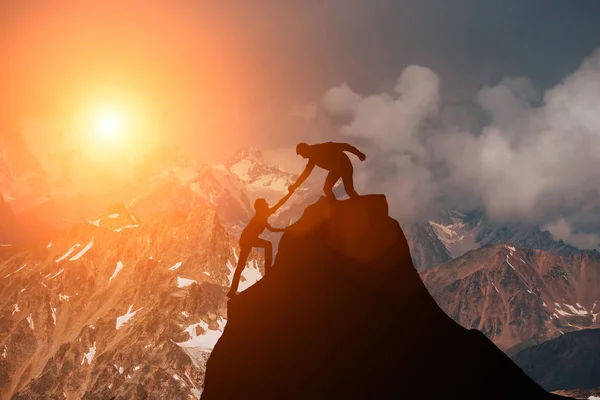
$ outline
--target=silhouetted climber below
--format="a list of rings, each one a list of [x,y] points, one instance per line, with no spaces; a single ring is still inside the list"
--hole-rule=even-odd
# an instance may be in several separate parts
[[[366,160],[366,155],[350,144],[344,143],[327,142],[319,144],[309,145],[306,143],[299,143],[296,148],[296,153],[304,158],[309,160],[304,170],[295,183],[289,186],[289,191],[292,192],[304,182],[311,173],[314,167],[317,166],[329,171],[323,189],[327,198],[331,200],[336,200],[333,190],[334,185],[341,177],[346,192],[350,198],[355,198],[359,196],[354,188],[353,179],[353,167],[349,158],[344,152],[349,152],[355,155],[362,161]]]
[[[254,206],[256,212],[242,233],[239,240],[240,250],[237,267],[234,273],[230,290],[227,295],[230,299],[236,296],[240,278],[243,271],[246,265],[247,259],[253,247],[262,247],[265,251],[265,275],[272,263],[272,243],[259,237],[264,230],[266,228],[273,232],[283,232],[285,229],[275,228],[268,223],[268,218],[280,208],[289,198],[294,193],[291,191],[285,196],[273,207],[269,208],[268,204],[265,199],[260,198],[255,201]]]

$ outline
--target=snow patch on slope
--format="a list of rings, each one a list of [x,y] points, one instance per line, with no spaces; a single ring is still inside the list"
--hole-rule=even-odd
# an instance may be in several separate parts
[[[31,329],[34,330],[34,322],[32,316],[32,314],[30,313],[27,318],[28,323]]]
[[[124,372],[124,368],[123,367],[119,367],[117,364],[113,364],[116,370],[117,369],[120,375],[121,374]]]
[[[451,248],[450,247],[451,245],[461,241],[465,237],[460,235],[454,230],[455,224],[447,226],[433,222],[434,221],[428,221],[436,233],[441,242],[442,242],[448,251],[450,252]],[[456,227],[463,227],[461,225]]]
[[[53,279],[61,274],[64,270],[64,268],[62,268],[62,269],[47,279],[49,280]]]
[[[178,288],[182,288],[190,285],[197,282],[198,281],[190,279],[184,278],[180,278],[182,277],[177,276],[177,284]]]
[[[168,269],[169,270],[171,271],[176,270],[182,265],[182,261],[178,262]]]
[[[69,261],[73,261],[77,260],[83,256],[86,252],[92,248],[94,239],[92,238],[91,240],[81,251],[71,258],[70,259]]]
[[[77,243],[71,247],[65,254],[56,260],[54,260],[58,263],[69,256],[76,248],[80,247],[80,243]]]
[[[56,314],[56,308],[52,307],[51,303],[49,303],[52,315],[54,325],[56,325],[56,319],[57,321]]]
[[[210,329],[207,323],[202,320],[198,323],[190,325],[183,331],[189,333],[190,339],[184,342],[176,343],[176,344],[183,349],[190,358],[193,364],[198,368],[203,369],[208,354],[212,351],[218,340],[221,336],[225,327],[227,321],[219,317],[218,324],[218,329],[214,330]],[[198,336],[195,328],[199,327],[203,329],[204,333]]]
[[[497,293],[500,293],[498,289],[493,282],[491,282],[492,286],[493,286]]]
[[[568,317],[577,316],[592,316],[592,322],[595,322],[597,317],[598,313],[594,313],[597,302],[593,306],[590,311],[578,303],[574,307],[573,305],[564,303],[563,305],[555,302],[555,311],[562,316]],[[569,310],[562,309],[562,307],[565,307]]]
[[[201,320],[200,322],[188,326],[184,331],[188,333],[191,338],[185,342],[177,343],[180,347],[195,347],[205,349],[209,351],[213,349],[216,343],[222,334],[227,321],[221,318],[217,321],[218,329],[214,330],[210,329],[207,323]],[[198,336],[195,329],[200,326],[203,329],[204,333]]]
[[[511,264],[508,258],[508,256],[506,256],[506,261],[511,268],[515,271],[516,271],[515,267]]]
[[[127,313],[116,318],[116,330],[118,330],[126,323],[139,311],[144,307],[132,312],[131,309],[132,311],[133,304],[129,306]]]
[[[253,260],[249,262],[248,261],[241,275],[243,279],[241,279],[238,287],[238,291],[242,292],[251,286],[263,277],[259,270],[257,262]],[[228,279],[230,284],[231,284],[235,270],[235,268],[228,259],[226,265],[229,270]],[[239,259],[234,247],[232,250],[236,263],[240,260]]]
[[[10,273],[3,278],[6,278],[14,274],[15,274],[23,269],[28,264],[25,264],[19,268],[15,271],[11,273]]]
[[[83,365],[86,360],[87,360],[88,365],[90,365],[95,355],[96,351],[96,342],[94,342],[93,346],[90,347],[87,353],[84,354],[82,359],[81,364]]]
[[[109,285],[113,279],[116,278],[116,277],[123,267],[123,265],[122,261],[118,261],[115,269],[112,275],[109,279]]]

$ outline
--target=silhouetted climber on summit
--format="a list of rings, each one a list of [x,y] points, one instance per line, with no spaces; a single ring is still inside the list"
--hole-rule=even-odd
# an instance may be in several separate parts
[[[268,218],[280,208],[289,198],[294,193],[291,191],[285,196],[273,207],[269,208],[268,204],[265,199],[260,198],[255,201],[254,206],[256,212],[242,233],[239,240],[240,250],[237,267],[234,273],[230,290],[227,295],[230,299],[236,296],[240,278],[245,267],[247,259],[253,247],[261,247],[265,249],[265,274],[271,266],[272,260],[272,243],[259,237],[264,230],[266,228],[273,232],[283,232],[285,229],[275,228],[268,223]]]
[[[354,198],[359,196],[354,188],[353,181],[353,167],[349,158],[344,152],[349,152],[354,154],[362,161],[366,160],[366,155],[350,144],[344,143],[327,142],[319,144],[309,145],[305,143],[299,143],[296,148],[296,153],[304,158],[309,160],[304,170],[295,183],[289,186],[290,194],[308,178],[315,165],[329,171],[323,190],[328,199],[332,200],[336,199],[332,189],[341,176],[346,192],[350,198]]]

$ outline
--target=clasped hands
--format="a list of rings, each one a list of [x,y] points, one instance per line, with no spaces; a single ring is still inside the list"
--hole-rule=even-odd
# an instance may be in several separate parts
[[[298,187],[299,185],[298,186],[295,182],[294,184],[291,184],[288,188],[288,190],[290,194],[294,192]]]

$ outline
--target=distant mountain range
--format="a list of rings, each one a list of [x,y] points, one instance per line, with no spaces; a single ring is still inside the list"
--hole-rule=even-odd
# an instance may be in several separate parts
[[[551,339],[568,332],[593,327],[600,327],[600,321],[597,317],[600,312],[600,253],[594,250],[581,252],[568,256],[560,256],[536,249],[526,249],[511,245],[488,245],[471,251],[449,262],[421,272],[422,279],[436,301],[445,312],[463,326],[480,330],[505,351],[513,351]]]
[[[267,163],[257,149],[244,149],[218,165],[207,165],[184,155],[170,152],[145,164],[128,186],[102,195],[50,197],[41,189],[31,192],[25,203],[14,199],[11,190],[0,204],[0,394],[20,399],[42,399],[46,391],[59,398],[80,398],[85,391],[106,398],[117,394],[129,398],[150,393],[168,398],[198,398],[203,380],[204,362],[227,321],[225,292],[236,262],[237,236],[253,213],[252,203],[258,197],[265,197],[271,205],[284,196],[296,176]],[[503,226],[490,223],[481,213],[451,210],[428,222],[402,225],[410,247],[412,260],[432,296],[443,310],[464,327],[478,329],[509,354],[570,332],[598,327],[600,255],[595,251],[582,251],[551,238],[549,233],[530,226]],[[272,225],[284,227],[298,220],[306,207],[321,198],[322,184],[307,181],[271,220]],[[251,256],[241,286],[243,290],[262,277],[262,251],[254,251]],[[276,245],[281,235],[265,233]],[[344,196],[339,184],[335,191]]]
[[[125,398],[143,398],[143,394],[172,399],[198,397],[201,388],[203,363],[226,322],[226,300],[224,292],[230,281],[239,251],[235,240],[220,224],[215,210],[199,207],[189,213],[161,213],[143,223],[134,215],[113,209],[93,221],[73,225],[46,245],[26,251],[14,251],[3,247],[0,262],[0,397],[17,399],[86,398],[92,394],[104,399],[116,394]],[[254,252],[243,275],[241,290],[245,289],[261,277],[262,257]]]
[[[483,213],[476,211],[464,213],[454,210],[443,213],[436,221],[428,221],[403,225],[407,235],[411,249],[413,260],[417,269],[421,271],[452,260],[470,251],[486,245],[495,244],[511,243],[519,247],[543,250],[557,255],[566,256],[577,254],[580,250],[561,241],[554,241],[548,231],[542,231],[537,227],[525,224],[504,225],[496,223],[490,223]]]

